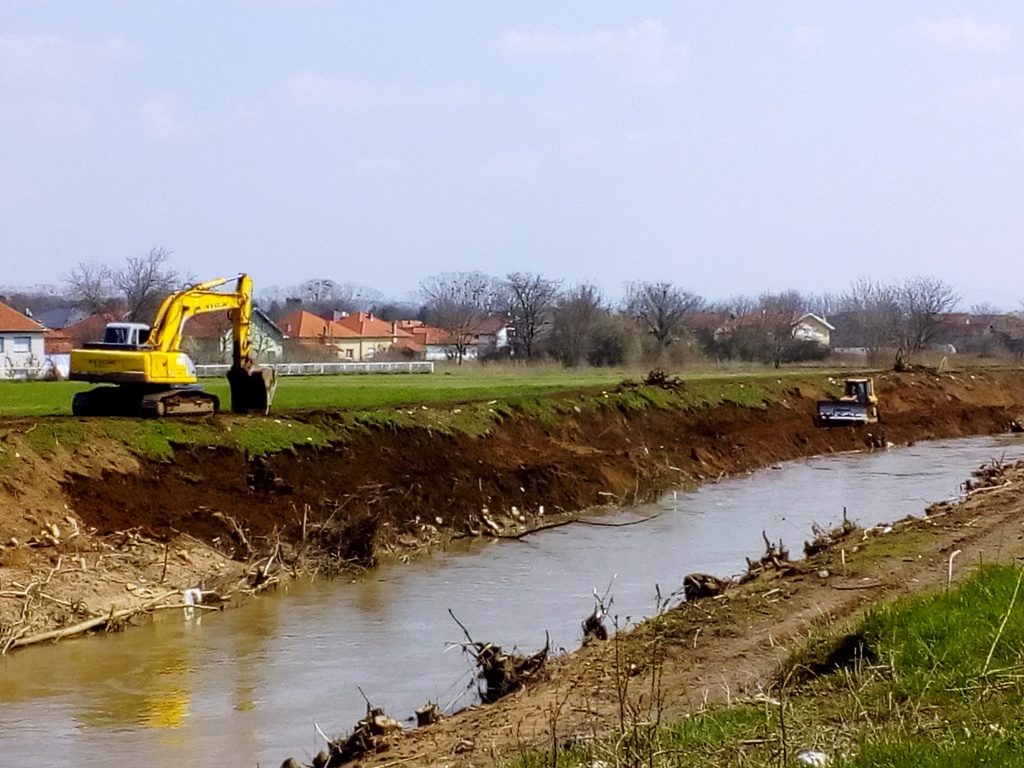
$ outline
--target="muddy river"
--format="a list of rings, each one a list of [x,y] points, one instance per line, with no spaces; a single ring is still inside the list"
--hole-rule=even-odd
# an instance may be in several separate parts
[[[658,503],[590,515],[587,522],[539,532],[519,541],[473,542],[410,565],[382,568],[357,581],[304,583],[233,610],[186,620],[178,613],[126,633],[68,641],[55,646],[30,648],[0,660],[0,764],[77,768],[140,763],[150,767],[279,765],[286,756],[307,760],[325,745],[315,726],[333,736],[348,730],[366,710],[362,694],[400,720],[431,699],[449,711],[473,702],[471,660],[457,647],[462,632],[447,614],[450,608],[478,640],[490,640],[528,652],[542,646],[546,629],[555,648],[578,647],[581,621],[593,608],[593,589],[613,595],[612,613],[620,627],[656,611],[656,585],[664,597],[680,588],[683,575],[697,570],[725,577],[743,572],[746,557],[763,553],[762,529],[798,556],[814,522],[828,526],[840,521],[845,507],[850,518],[866,526],[922,512],[929,502],[956,497],[970,471],[988,461],[1024,458],[1024,440],[1007,437],[933,442],[876,453],[849,454],[784,464],[687,491],[668,492]]]

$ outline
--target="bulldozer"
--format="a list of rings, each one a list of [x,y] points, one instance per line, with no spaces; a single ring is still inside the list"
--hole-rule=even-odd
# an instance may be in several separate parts
[[[72,402],[72,413],[77,416],[133,416],[154,417],[216,414],[220,409],[219,398],[198,385],[195,366],[189,356],[180,349],[184,323],[195,314],[228,310],[232,323],[232,365],[228,372],[232,413],[268,413],[276,388],[276,373],[272,368],[258,368],[253,357],[250,335],[252,311],[252,280],[247,274],[230,278],[218,278],[187,287],[166,297],[162,302],[151,325],[132,322],[109,323],[104,330],[103,341],[84,343],[84,348],[71,350],[69,379],[104,385],[75,395]],[[233,291],[214,290],[232,281],[236,281]]]
[[[844,385],[844,394],[837,398],[818,402],[815,417],[816,426],[822,427],[876,423],[879,419],[878,397],[874,393],[873,379],[869,378],[846,378]]]

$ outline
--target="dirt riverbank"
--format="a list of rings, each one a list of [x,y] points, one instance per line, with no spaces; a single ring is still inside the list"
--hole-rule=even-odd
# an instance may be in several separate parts
[[[0,421],[0,623],[0,650],[35,635],[135,607],[165,593],[198,587],[223,595],[240,595],[296,568],[329,570],[345,564],[371,565],[380,558],[403,556],[458,536],[514,534],[590,506],[646,499],[666,488],[798,457],[893,443],[1005,431],[1024,409],[1024,377],[1015,371],[917,372],[877,376],[884,423],[863,428],[815,429],[811,423],[815,402],[836,385],[826,377],[789,377],[772,381],[773,391],[749,405],[726,401],[711,407],[565,407],[573,398],[563,396],[557,416],[541,419],[513,414],[495,420],[483,436],[439,431],[427,426],[368,428],[327,447],[298,448],[253,458],[238,450],[176,445],[172,457],[147,458],[113,437],[61,444],[68,417]],[[243,428],[245,417],[218,416],[222,429]],[[331,420],[332,414],[276,414],[301,421]]]
[[[425,426],[368,428],[344,441],[253,458],[229,449],[177,445],[171,460],[146,458],[114,439],[62,446],[56,438],[65,419],[0,420],[0,649],[11,649],[46,632],[92,623],[118,627],[132,609],[181,604],[181,590],[195,587],[233,600],[300,569],[333,569],[343,563],[370,565],[380,558],[401,557],[458,536],[514,535],[593,505],[641,500],[670,487],[803,456],[896,443],[1006,431],[1024,413],[1024,377],[1017,371],[915,372],[876,376],[884,423],[861,428],[814,429],[814,402],[836,387],[824,377],[786,377],[762,402],[681,409],[658,407],[561,408],[553,419],[506,414],[481,435],[444,432]],[[821,585],[805,574],[804,583],[787,585],[784,607],[793,622],[771,632],[730,607],[737,623],[732,630],[700,631],[722,640],[698,646],[707,657],[674,650],[689,673],[704,669],[705,678],[679,678],[680,708],[741,690],[776,662],[761,646],[785,645],[806,631],[814,615],[840,616],[888,589],[852,582]],[[465,750],[455,763],[477,764],[527,741],[545,742],[544,703],[528,693],[422,731],[388,758],[409,757],[426,748],[435,757]],[[551,665],[555,691],[566,691],[583,669],[601,668],[604,649],[597,647]],[[559,721],[567,731],[607,721],[607,711]],[[486,734],[491,723],[520,723],[512,734],[474,737],[472,746],[462,742],[469,733]],[[330,420],[331,414],[277,414],[294,420]],[[37,430],[53,432],[55,443],[40,451]],[[797,611],[794,596],[826,590]],[[240,417],[220,416],[225,430],[244,423]],[[741,660],[725,678],[717,663]],[[700,625],[693,624],[680,636],[689,644]],[[932,559],[951,545],[937,540]],[[991,497],[1000,502],[1016,492]]]

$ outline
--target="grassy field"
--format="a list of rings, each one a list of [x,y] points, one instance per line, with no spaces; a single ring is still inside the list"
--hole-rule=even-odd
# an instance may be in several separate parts
[[[595,370],[583,372],[567,372],[554,369],[535,371],[531,369],[491,371],[476,369],[470,372],[423,374],[388,374],[334,375],[280,378],[274,405],[279,410],[328,408],[369,408],[390,405],[455,402],[537,395],[580,388],[611,386],[629,375],[623,371]],[[64,381],[0,382],[0,415],[17,416],[68,415],[74,393],[91,388],[88,384]],[[219,395],[226,408],[229,401],[228,382],[219,378],[200,381],[206,390]]]
[[[434,432],[477,436],[488,433],[494,425],[509,417],[524,417],[553,426],[566,414],[611,408],[621,410],[653,408],[687,409],[727,402],[759,409],[783,396],[793,376],[808,377],[807,370],[755,374],[738,372],[694,372],[683,377],[683,387],[640,386],[645,372],[601,369],[570,371],[554,368],[504,368],[487,366],[428,375],[370,375],[281,377],[270,418],[251,417],[146,419],[132,418],[70,418],[70,404],[74,393],[89,386],[71,382],[0,382],[0,416],[47,419],[29,429],[31,448],[40,454],[105,440],[118,441],[140,456],[166,460],[180,447],[225,447],[252,455],[264,455],[304,445],[329,446],[375,428],[425,428]],[[225,408],[230,400],[226,381],[204,380],[207,389],[221,396]],[[618,386],[628,379],[633,386]]]
[[[670,768],[744,765],[751,768],[825,764],[832,768],[959,768],[963,766],[1020,766],[1024,749],[1024,615],[1023,570],[1008,566],[984,566],[953,592],[910,597],[873,610],[849,636],[819,638],[795,654],[774,688],[746,703],[708,710],[672,724],[653,725],[662,719],[653,711],[623,724],[615,736],[544,754],[526,755],[510,765],[519,768],[588,768],[595,765]],[[818,752],[823,763],[797,758],[797,754]],[[835,653],[855,642],[860,653]]]
[[[411,404],[452,403],[534,397],[554,393],[614,386],[626,378],[641,379],[645,372],[610,369],[565,370],[559,367],[476,367],[454,368],[433,374],[385,374],[333,375],[280,378],[273,408],[277,412],[310,409],[359,409]],[[0,382],[0,416],[31,416],[70,415],[70,403],[75,392],[90,388],[88,384],[63,381]],[[202,379],[203,387],[220,397],[225,410],[230,402],[226,379]],[[691,381],[742,378],[752,374],[712,372],[700,372],[683,376]],[[806,370],[786,372],[805,374]]]

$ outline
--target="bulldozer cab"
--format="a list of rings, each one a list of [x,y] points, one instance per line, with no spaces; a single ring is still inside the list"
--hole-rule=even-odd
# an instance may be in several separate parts
[[[842,399],[864,404],[874,401],[873,384],[871,378],[850,378],[845,381],[845,391]]]

